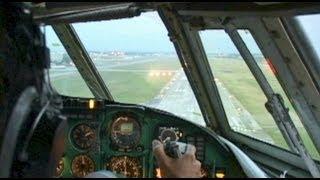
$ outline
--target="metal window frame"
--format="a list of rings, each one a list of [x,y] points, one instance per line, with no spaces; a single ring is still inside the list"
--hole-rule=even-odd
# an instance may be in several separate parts
[[[108,89],[99,73],[96,68],[90,57],[76,33],[72,25],[66,24],[59,24],[57,25],[52,25],[52,27],[72,60],[87,85],[92,93],[96,98],[100,98],[110,100],[108,101],[113,101],[113,97]]]
[[[300,88],[298,89],[295,87],[299,87],[292,77],[297,67],[304,70],[298,74],[303,77],[309,77],[308,72],[306,72],[304,67],[299,60],[299,56],[296,54],[292,54],[295,50],[287,47],[279,46],[278,42],[273,41],[273,39],[270,34],[274,33],[274,31],[267,31],[267,26],[264,20],[267,18],[258,18],[240,17],[235,23],[238,29],[249,29],[252,35],[265,57],[273,57],[277,55],[279,57],[273,58],[272,62],[277,69],[280,75],[277,77],[279,82],[291,101],[293,106],[300,117],[309,117],[314,123],[316,120],[312,111],[311,112],[306,99],[309,90]],[[225,134],[227,137],[231,138],[233,142],[241,146],[245,149],[251,149],[247,152],[252,156],[265,156],[267,155],[280,160],[284,163],[291,166],[295,169],[300,168],[307,171],[306,166],[301,161],[300,157],[294,153],[273,145],[251,138],[248,136],[232,131]],[[193,24],[192,29],[200,30],[209,29],[223,29],[223,26],[217,23],[218,22],[226,17],[202,17],[200,23],[189,18],[190,22]],[[291,52],[291,58],[297,59],[295,66],[287,67],[286,64],[287,62],[282,55],[281,49]],[[309,87],[307,88],[313,87],[308,78],[302,81]],[[264,158],[263,162],[256,158],[262,164],[268,163]],[[271,164],[267,165],[276,169],[278,167]],[[290,42],[289,39],[282,38],[283,41]],[[308,110],[306,114],[303,110],[306,106]],[[320,162],[316,161],[318,168]],[[291,171],[287,174],[293,175]],[[278,19],[274,17],[268,19]],[[289,76],[289,82],[286,80]],[[294,96],[293,100],[290,95]],[[305,125],[304,120],[301,122]],[[262,29],[264,33],[260,33]],[[278,47],[282,47],[279,51]],[[294,105],[298,103],[298,107]],[[280,153],[282,157],[278,157]],[[259,28],[256,28],[258,24]],[[274,60],[278,58],[278,61]],[[317,91],[313,91],[314,94]],[[281,74],[279,71],[280,68]]]
[[[300,118],[301,122],[308,133],[319,154],[320,152],[320,139],[316,137],[320,137],[320,112],[314,107],[320,107],[320,102],[316,100],[320,99],[320,95],[313,83],[313,81],[296,50],[293,46],[280,19],[278,18],[265,18],[258,20],[253,24],[249,22],[243,22],[249,24],[254,37],[256,40],[265,57],[269,57],[270,61],[272,62],[278,73],[277,78],[287,95]],[[268,41],[262,39],[270,39]]]
[[[194,51],[189,54],[185,52],[179,52],[180,47],[174,43],[182,65],[188,78],[190,84],[195,94],[200,106],[204,104],[204,106],[209,105],[214,112],[208,112],[209,106],[201,109],[204,115],[210,114],[210,118],[206,117],[207,121],[209,119],[213,125],[214,120],[218,123],[221,129],[221,133],[230,138],[234,141],[238,141],[237,144],[241,146],[245,149],[253,156],[259,154],[259,158],[268,155],[269,155],[273,158],[279,159],[282,163],[291,165],[296,168],[300,168],[302,172],[307,169],[301,162],[301,159],[295,154],[291,152],[281,149],[280,148],[254,139],[238,133],[231,131],[227,121],[221,101],[215,85],[212,86],[214,90],[211,96],[206,93],[199,92],[199,85],[208,89],[213,89],[207,84],[212,82],[205,82],[197,81],[199,77],[202,78],[210,78],[209,72],[205,73],[201,73],[201,67],[203,67],[202,61],[206,61],[206,57],[200,54],[200,56],[197,51],[201,50],[201,46],[199,49],[199,37],[193,32],[189,32],[187,31],[193,28],[189,24],[184,22],[183,25],[182,32],[185,33],[183,39],[187,42],[185,46],[190,48],[188,49]],[[299,96],[300,99],[294,99],[298,102],[306,102],[306,92],[308,92],[307,88],[305,89],[299,90],[303,91]],[[190,68],[185,67],[184,62],[191,63],[196,63],[192,64],[195,68]],[[305,105],[297,108],[309,107],[309,103],[301,104]],[[212,97],[216,98],[217,102],[212,102]],[[258,162],[268,164],[268,163],[261,160]],[[209,96],[211,100],[204,99]],[[177,37],[177,35],[175,34],[170,37]],[[196,42],[198,45],[196,46],[192,45]],[[293,72],[291,67],[289,74]],[[214,127],[217,128],[217,126],[211,125],[214,130]],[[307,87],[311,84],[307,82]],[[304,73],[308,75],[308,72],[301,72]],[[187,61],[182,60],[187,58]],[[190,55],[194,57],[189,58]],[[309,115],[313,113],[308,112]],[[247,28],[245,25],[243,28]],[[308,116],[305,113],[304,116]],[[277,42],[275,47],[277,47]],[[287,69],[284,71],[288,71]],[[300,95],[302,94],[302,98]]]
[[[221,105],[221,100],[218,91],[217,87],[214,82],[214,78],[207,59],[204,49],[203,49],[201,40],[197,31],[190,31],[189,23],[184,23],[177,13],[168,5],[163,5],[158,8],[158,13],[162,20],[168,31],[168,35],[173,43],[179,58],[181,64],[196,98],[205,120],[208,127],[212,129],[219,134],[224,134],[231,130],[228,124],[223,123],[226,119],[226,115],[222,106]]]
[[[235,45],[255,78],[269,101],[265,104],[272,108],[270,109],[267,108],[273,117],[287,143],[293,152],[299,153],[299,154],[304,161],[309,170],[313,177],[320,177],[320,172],[304,145],[298,131],[293,123],[287,108],[286,108],[280,95],[275,94],[275,93],[256,62],[250,51],[247,47],[245,43],[239,33],[237,28],[233,24],[229,22],[221,22],[226,24],[224,24],[224,28],[227,33]]]
[[[280,17],[281,21],[283,24],[284,28],[288,34],[293,45],[296,49],[299,56],[310,74],[315,85],[320,93],[320,59],[316,53],[316,52],[309,39],[303,27],[297,18],[298,17]],[[320,13],[317,13],[317,15],[320,15]]]
[[[220,132],[227,137],[231,138],[231,140],[237,140],[233,142],[237,144],[245,151],[248,152],[249,155],[257,155],[261,158],[257,160],[263,159],[261,163],[265,162],[265,157],[272,157],[278,163],[268,164],[267,165],[277,168],[280,164],[284,169],[282,170],[291,169],[295,169],[295,171],[289,171],[288,174],[299,178],[299,174],[303,174],[303,177],[310,176],[308,172],[308,168],[306,167],[304,163],[298,155],[290,151],[285,150],[278,147],[274,145],[269,144],[242,134],[232,131],[228,123],[219,94],[215,94],[218,93],[217,91],[212,93],[218,98],[213,103],[217,106],[222,109],[217,115],[218,117],[217,122],[221,125],[219,126],[225,128]],[[179,26],[176,27],[172,24],[167,24],[169,33],[174,33],[173,29],[170,32],[170,28],[179,28]],[[185,28],[183,33],[191,33],[187,23],[184,24]],[[188,51],[182,46],[178,46],[177,52]],[[178,17],[173,17],[167,14],[167,19],[171,19],[176,18],[175,21],[182,21]],[[198,61],[198,63],[202,63],[207,60],[205,56],[204,59],[194,59],[194,61]],[[209,74],[203,74],[203,76],[211,76],[211,70]],[[182,57],[181,63],[183,64],[187,58],[183,59]],[[215,83],[209,82],[205,83],[212,83],[216,87]],[[165,18],[163,23],[167,23]],[[191,73],[191,78],[195,74]],[[269,153],[265,153],[265,151],[270,152],[270,156]],[[193,85],[192,79],[190,84]],[[204,48],[200,48],[202,52]],[[278,155],[281,155],[280,159],[279,159]],[[187,74],[188,69],[185,69]],[[255,153],[249,154],[251,152]],[[195,33],[196,31],[192,32]],[[198,95],[198,93],[195,94]]]

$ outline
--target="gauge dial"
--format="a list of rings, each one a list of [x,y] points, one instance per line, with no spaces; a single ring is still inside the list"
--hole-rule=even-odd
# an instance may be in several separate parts
[[[95,142],[96,140],[96,136],[94,131],[92,128],[85,124],[79,124],[73,129],[71,133],[72,139],[74,143],[78,148],[83,149],[87,149],[91,147]]]
[[[175,131],[172,129],[165,129],[161,132],[160,136],[160,140],[164,142],[164,141],[168,139],[168,140],[172,141],[176,141],[178,140],[178,136],[177,136]]]
[[[93,172],[95,168],[93,160],[88,156],[86,155],[81,155],[77,156],[73,159],[71,167],[72,168],[72,172],[75,177],[83,177],[92,172]]]
[[[128,116],[121,116],[116,118],[112,124],[111,131],[111,139],[114,144],[120,148],[126,149],[130,149],[136,146],[139,142],[141,134],[141,129],[139,124],[135,118]]]
[[[133,177],[137,178],[138,177],[142,177],[142,168],[140,164],[138,159],[133,157],[123,156],[119,156],[121,157],[112,157],[109,163],[106,164],[107,169],[108,169],[114,172],[119,173],[125,176],[126,177]]]
[[[58,166],[56,167],[56,171],[55,176],[58,177],[60,176],[64,168],[64,163],[63,159],[60,159]]]

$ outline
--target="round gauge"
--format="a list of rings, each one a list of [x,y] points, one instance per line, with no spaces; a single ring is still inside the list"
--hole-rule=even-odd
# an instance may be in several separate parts
[[[94,171],[95,168],[93,160],[88,156],[86,155],[78,155],[80,156],[76,156],[72,161],[71,169],[74,176],[77,177],[83,177],[90,173]]]
[[[160,136],[160,140],[164,142],[166,140],[172,141],[176,141],[178,140],[178,136],[177,136],[175,131],[171,129],[165,129],[161,132]]]
[[[136,146],[139,142],[141,134],[141,129],[139,124],[135,118],[128,116],[120,116],[116,118],[112,124],[111,131],[111,139],[114,144],[120,148],[126,149],[130,149]]]
[[[78,148],[83,149],[87,149],[91,147],[94,143],[96,140],[96,136],[94,131],[92,128],[85,124],[80,124],[73,128],[73,129],[71,133],[72,139],[74,143]]]
[[[62,158],[61,158],[57,167],[56,166],[56,171],[55,176],[58,177],[60,176],[64,168],[64,162]]]
[[[124,156],[120,156],[118,157],[112,157],[109,163],[106,164],[107,169],[111,170],[112,171],[123,175],[126,177],[133,177],[135,178],[142,177],[142,168],[140,164],[138,159],[133,157]]]

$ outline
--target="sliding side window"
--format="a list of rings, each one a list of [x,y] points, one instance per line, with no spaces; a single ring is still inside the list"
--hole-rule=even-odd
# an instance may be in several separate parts
[[[283,148],[289,149],[286,142],[271,115],[265,107],[267,99],[248,67],[230,38],[225,32],[224,30],[208,30],[199,32],[202,40],[215,80],[228,120],[228,122],[232,130],[243,134]]]
[[[313,158],[320,159],[320,157],[313,143],[296,112],[279,82],[277,78],[276,79],[277,74],[270,60],[265,58],[259,48],[251,34],[250,31],[246,30],[238,30],[239,33],[249,50],[254,56],[255,59],[268,82],[271,86],[273,88],[274,92],[280,94],[284,100],[284,102],[285,106],[289,109],[289,113],[291,118],[301,137],[307,149],[310,153],[310,154]]]

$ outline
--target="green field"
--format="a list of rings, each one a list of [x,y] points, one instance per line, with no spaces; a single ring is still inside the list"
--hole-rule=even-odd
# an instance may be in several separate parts
[[[141,103],[146,102],[150,100],[159,93],[161,89],[170,79],[170,77],[163,77],[155,79],[151,79],[143,73],[123,72],[100,72],[101,76],[105,81],[108,88],[110,89],[114,99],[120,102],[137,103]],[[84,82],[79,75],[72,74],[68,76],[63,79],[53,80],[53,83],[59,93],[71,96],[88,97],[94,97],[90,91],[86,86]]]
[[[157,95],[160,91],[171,78],[174,74],[168,76],[150,77],[147,73],[139,72],[109,72],[102,69],[97,68],[100,74],[107,86],[111,92],[115,100],[120,102],[135,103],[142,103],[147,102]],[[59,93],[70,96],[89,97],[94,97],[82,78],[79,73],[75,73],[67,76],[59,77],[52,80],[52,83]],[[140,64],[124,66],[114,68],[114,69],[143,70],[176,70],[180,67],[179,60],[170,58],[166,59],[159,58],[157,61]]]
[[[265,132],[271,136],[275,143],[277,145],[286,149],[289,149],[281,133],[270,114],[263,105],[267,100],[264,94],[258,84],[255,80],[249,69],[244,62],[239,60],[225,59],[214,60],[210,60],[210,64],[213,71],[214,76],[220,80],[223,84],[241,103],[254,117],[259,124],[265,131]],[[307,133],[303,127],[298,117],[286,96],[277,80],[268,68],[264,64],[260,64],[260,66],[265,75],[272,87],[274,91],[282,95],[283,98],[286,105],[289,109],[290,114],[305,144],[309,150],[312,156],[320,160],[320,158]]]
[[[217,59],[209,61],[213,72],[214,76],[220,80],[223,84],[241,103],[253,116],[266,133],[270,135],[274,141],[276,145],[288,149],[288,147],[283,138],[272,117],[263,105],[267,100],[251,73],[243,61],[231,59]],[[115,100],[120,102],[139,103],[147,102],[157,95],[164,86],[168,83],[172,76],[149,77],[148,73],[138,72],[108,72],[98,68],[102,77],[110,90]],[[62,94],[72,96],[93,97],[79,73],[66,76],[61,76],[52,80],[54,87]],[[290,110],[290,113],[296,125],[303,140],[313,157],[320,159],[320,158],[316,150],[289,102],[277,81],[268,68],[264,64],[260,64],[261,67],[273,89],[284,97],[285,103]],[[144,70],[177,70],[181,67],[180,63],[177,59],[169,58],[158,58],[157,61],[140,64],[117,67],[113,69]]]
[[[120,69],[137,70],[141,69],[146,70],[176,70],[180,68],[182,68],[178,59],[174,57],[163,58],[159,57],[160,58],[155,58],[154,57],[155,61],[143,63],[141,64],[132,65],[117,67],[113,69]]]

